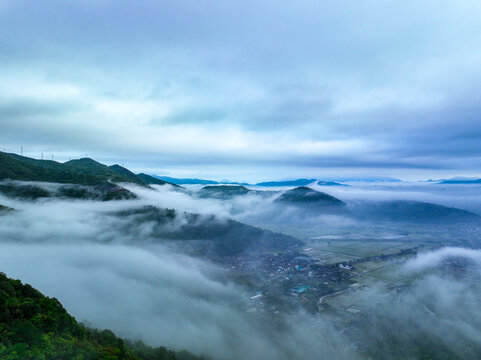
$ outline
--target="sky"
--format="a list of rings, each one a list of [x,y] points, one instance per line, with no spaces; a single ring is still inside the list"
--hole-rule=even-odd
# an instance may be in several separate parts
[[[305,177],[360,175],[392,176],[407,179],[441,178],[458,175],[481,176],[481,3],[475,0],[437,1],[306,0],[224,1],[217,0],[135,1],[109,0],[46,0],[42,1],[0,0],[0,149],[19,153],[22,145],[25,155],[40,158],[41,154],[62,161],[87,155],[107,164],[120,163],[133,170],[163,175],[251,181]]]

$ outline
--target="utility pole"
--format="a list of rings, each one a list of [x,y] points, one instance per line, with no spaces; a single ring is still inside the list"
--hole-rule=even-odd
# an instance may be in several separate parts
[[[44,156],[42,152],[41,154],[41,160],[45,159],[44,158]]]
[[[52,153],[52,160],[54,160],[54,155]]]
[[[21,146],[21,154],[23,157],[23,146]]]

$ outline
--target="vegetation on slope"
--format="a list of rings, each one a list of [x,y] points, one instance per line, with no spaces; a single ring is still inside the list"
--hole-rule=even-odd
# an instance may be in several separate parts
[[[305,186],[313,183],[317,181],[317,179],[296,179],[298,180],[277,181],[273,181],[257,183],[256,186],[271,187],[292,186]]]
[[[225,199],[229,199],[235,196],[244,195],[248,194],[251,191],[244,186],[222,185],[213,185],[209,186],[205,186],[196,194],[201,198],[212,198]]]
[[[98,359],[109,360],[179,360],[200,359],[185,351],[176,353],[163,347],[153,348],[146,346],[140,342],[133,343],[124,341],[108,330],[100,330],[88,328],[78,323],[73,317],[69,315],[57,299],[46,297],[31,286],[9,278],[4,274],[0,273],[0,358],[4,360],[57,360],[61,359],[90,360]]]
[[[0,205],[0,215],[1,215],[14,210],[14,209],[11,208],[6,206]]]
[[[179,185],[162,180],[146,174],[145,173],[141,173],[136,175],[145,182],[144,183],[151,185],[151,184],[156,185],[164,185],[168,184],[175,187],[180,188],[182,187]]]
[[[132,182],[141,185],[146,185],[143,181],[134,174],[118,165],[111,167],[106,166],[91,159],[86,158],[63,163],[47,160],[38,160],[14,154],[0,152],[0,180],[44,181],[45,182],[68,183],[86,185],[96,185],[111,181],[114,182]]]
[[[153,239],[170,240],[176,240],[189,245],[196,251],[213,256],[230,256],[245,252],[246,253],[276,249],[283,249],[290,245],[299,244],[298,240],[289,236],[264,230],[229,219],[221,219],[215,216],[211,216],[188,213],[178,214],[174,209],[164,209],[150,206],[117,212],[113,215],[129,219],[125,226],[125,231],[139,232],[138,226],[145,230],[145,224],[149,222],[151,231],[150,235]]]
[[[457,223],[462,223],[481,222],[481,216],[468,211],[451,207],[435,204],[416,201],[397,200],[393,201],[373,202],[362,205],[358,215],[360,218],[399,222],[428,223],[438,223],[442,224]]]
[[[47,190],[42,188],[38,186],[30,185],[8,184],[0,184],[0,193],[8,197],[29,200],[34,200],[39,198],[50,197],[51,195]]]
[[[342,201],[332,196],[325,193],[316,191],[308,187],[301,186],[290,190],[286,191],[275,200],[281,202],[300,205],[327,206],[325,205],[334,206],[339,206],[344,204]]]
[[[240,185],[210,185],[204,187],[198,191],[197,196],[200,198],[212,198],[224,200],[229,200],[237,196],[248,195],[266,196],[270,196],[276,193],[275,191],[265,191],[253,190],[249,189],[244,186]]]
[[[26,200],[36,200],[40,198],[46,198],[53,197],[73,199],[92,200],[108,201],[111,200],[124,200],[136,198],[136,195],[124,188],[108,182],[93,186],[71,185],[61,185],[57,187],[44,188],[40,186],[14,182],[12,183],[8,183],[0,184],[0,193],[11,198]]]

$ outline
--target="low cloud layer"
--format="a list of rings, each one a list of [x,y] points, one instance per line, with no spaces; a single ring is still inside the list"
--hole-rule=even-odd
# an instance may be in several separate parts
[[[220,269],[212,264],[177,252],[161,244],[148,246],[148,236],[141,231],[134,235],[126,235],[117,229],[121,221],[110,216],[113,211],[142,206],[148,200],[101,203],[103,202],[49,200],[25,203],[2,198],[3,201],[16,208],[16,212],[0,217],[0,264],[4,273],[29,283],[49,296],[56,296],[71,314],[97,327],[111,329],[121,336],[133,339],[140,339],[152,345],[162,345],[208,355],[218,359],[263,358],[286,359],[298,356],[315,359],[318,353],[331,352],[327,345],[328,341],[335,344],[340,341],[327,321],[302,316],[285,319],[280,315],[273,319],[255,314],[246,313],[244,290],[230,283]],[[157,197],[151,196],[148,202],[157,202]],[[337,354],[343,358],[341,345]],[[159,201],[159,205],[167,203]]]
[[[186,194],[166,191],[155,191],[131,187],[140,196],[138,200],[110,202],[47,200],[32,202],[23,202],[0,197],[0,203],[16,208],[16,212],[0,216],[0,271],[29,283],[49,296],[56,296],[74,316],[97,327],[111,329],[121,336],[143,340],[152,345],[163,345],[223,359],[263,358],[274,359],[365,358],[397,359],[417,349],[416,339],[424,339],[426,346],[435,346],[464,359],[479,353],[481,340],[476,329],[481,325],[481,318],[477,315],[481,297],[481,289],[476,281],[481,273],[479,250],[447,248],[421,254],[396,271],[396,275],[413,279],[401,288],[386,288],[386,284],[374,281],[371,287],[363,290],[371,301],[370,309],[362,313],[363,332],[351,334],[347,325],[336,320],[336,316],[323,313],[315,315],[299,312],[289,315],[246,312],[244,289],[228,281],[223,270],[214,264],[191,257],[161,243],[146,245],[149,232],[139,228],[138,234],[125,234],[118,230],[122,220],[111,216],[113,212],[150,204],[165,207],[177,207],[180,211],[215,212],[228,217],[236,207],[254,205],[260,199],[247,197],[243,202],[225,202],[217,200],[193,200]],[[463,271],[446,271],[446,259],[472,260]],[[357,343],[363,344],[359,353]]]

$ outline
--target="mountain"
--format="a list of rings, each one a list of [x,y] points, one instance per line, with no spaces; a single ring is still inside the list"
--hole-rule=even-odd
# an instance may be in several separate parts
[[[182,179],[169,177],[165,176],[160,176],[154,175],[152,176],[163,181],[179,185],[204,185],[215,184],[219,184],[219,182],[211,180],[207,180],[192,178],[186,178]]]
[[[108,167],[111,171],[115,172],[118,176],[121,176],[130,180],[130,182],[139,184],[140,185],[144,185],[147,183],[137,175],[135,174],[129,170],[117,164],[115,164]]]
[[[342,201],[332,196],[325,193],[316,191],[308,187],[301,186],[294,189],[288,190],[282,193],[275,201],[278,202],[295,205],[307,205],[313,207],[337,207],[345,205]]]
[[[200,359],[185,351],[175,352],[161,347],[153,349],[139,342],[133,343],[119,338],[109,330],[100,330],[86,327],[78,323],[75,318],[69,315],[57,299],[47,297],[29,285],[10,278],[0,272],[0,358],[13,360],[28,359],[42,359],[46,360],[69,359],[154,360],[165,360]]]
[[[325,181],[319,180],[318,182],[317,180],[317,185],[324,186],[349,186],[349,185],[338,183],[339,182]]]
[[[174,178],[166,176],[163,176],[153,175],[151,176],[169,183],[180,185],[216,185],[221,184],[244,185],[250,185],[247,183],[234,182],[227,180],[218,181],[192,178]]]
[[[0,215],[2,215],[9,212],[15,210],[11,208],[6,206],[0,205]]]
[[[450,179],[448,180],[444,180],[437,183],[439,184],[481,184],[481,179]]]
[[[0,180],[8,180],[51,182],[71,185],[69,186],[61,186],[54,190],[35,184],[20,184],[13,182],[0,184],[0,192],[9,197],[32,200],[49,197],[57,197],[79,199],[102,200],[129,199],[136,198],[133,193],[113,183],[132,183],[142,186],[147,186],[151,184],[164,185],[168,183],[143,174],[138,175],[119,165],[107,166],[89,158],[73,160],[63,163],[47,160],[38,160],[22,156],[0,152]],[[174,184],[170,185],[181,188]]]
[[[178,185],[157,179],[151,176],[144,174],[137,175],[122,166],[118,165],[107,166],[89,158],[85,158],[73,160],[63,163],[47,160],[38,160],[14,154],[0,152],[0,180],[11,180],[32,181],[51,182],[69,184],[88,185],[108,187],[108,184],[120,182],[130,183],[134,183],[141,186],[146,186],[151,184],[162,185],[169,184],[176,187]]]
[[[328,186],[349,186],[341,183],[350,181],[355,182],[401,182],[401,180],[395,178],[387,177],[325,177],[324,180],[314,179],[303,179],[280,181],[275,181],[256,183],[257,186],[273,187],[280,186],[306,186],[311,184],[315,182],[319,185]]]
[[[357,209],[358,217],[375,220],[380,220],[402,222],[425,223],[434,223],[445,224],[481,222],[481,217],[471,212],[464,210],[431,203],[403,200],[392,201],[372,202],[362,205]]]
[[[317,181],[317,179],[298,179],[296,180],[278,181],[274,181],[257,183],[256,186],[270,187],[293,186],[303,186],[311,184]]]
[[[379,176],[342,176],[338,177],[326,177],[325,179],[326,181],[347,182],[402,182],[402,180],[395,178],[391,177]]]
[[[145,183],[136,175],[128,170],[118,165],[107,166],[89,158],[81,158],[83,159],[72,160],[62,164],[65,168],[84,174],[88,174],[96,176],[104,181],[121,182],[126,182],[135,183],[141,185],[145,185]]]
[[[477,177],[456,176],[451,178],[445,179],[430,179],[423,181],[419,181],[422,182],[431,182],[451,184],[464,183],[470,183],[474,181],[476,183],[477,181],[481,181],[478,177]]]
[[[172,209],[159,208],[152,206],[143,207],[115,212],[110,215],[126,220],[123,231],[138,234],[141,230],[146,236],[147,241],[175,241],[178,246],[184,246],[196,254],[206,255],[215,259],[242,254],[249,254],[261,251],[269,251],[286,249],[289,245],[300,245],[299,240],[289,236],[265,230],[230,219],[219,218],[213,215],[203,215],[188,213],[180,213]],[[149,234],[145,233],[145,224],[149,224]]]
[[[235,196],[244,195],[248,194],[251,191],[244,186],[228,185],[210,185],[203,188],[197,192],[197,196],[201,198],[212,198],[225,199],[229,199]]]
[[[126,189],[111,183],[107,182],[101,184],[88,186],[72,184],[66,184],[55,187],[45,186],[42,184],[36,185],[14,182],[0,184],[0,193],[8,197],[25,200],[34,200],[42,198],[64,198],[71,199],[94,200],[106,201],[113,200],[124,200],[136,198],[136,195]]]
[[[150,184],[157,185],[165,185],[167,184],[178,188],[182,187],[174,183],[165,181],[155,177],[148,175],[144,173],[139,173],[141,174],[137,174],[138,177],[146,184],[152,185]]]
[[[117,165],[109,167],[93,160],[88,158],[73,160],[64,163],[60,163],[49,160],[38,160],[14,154],[0,152],[0,180],[10,179],[11,180],[34,181],[80,184],[83,185],[96,185],[108,182],[125,182],[136,183],[140,185],[146,185],[142,180],[128,170]]]
[[[224,200],[228,200],[233,198],[237,196],[248,195],[266,196],[270,196],[276,193],[275,191],[267,191],[253,190],[249,189],[242,185],[208,185],[199,190],[196,195],[200,198],[212,198]]]

